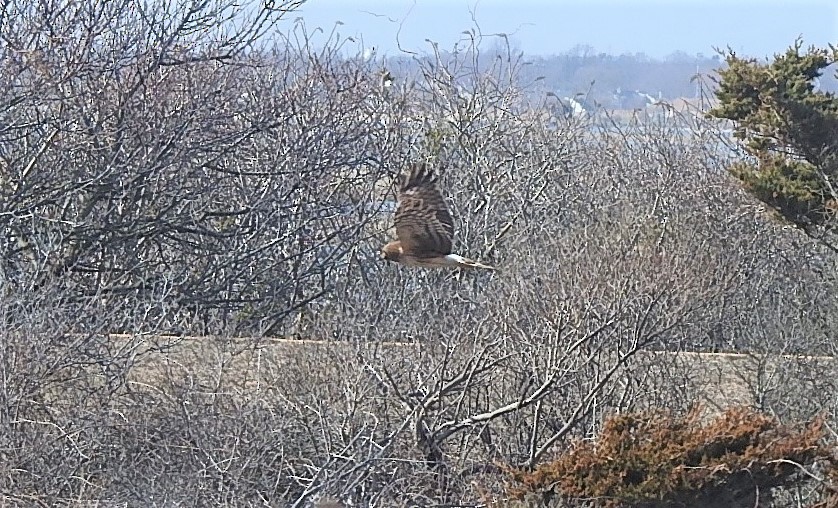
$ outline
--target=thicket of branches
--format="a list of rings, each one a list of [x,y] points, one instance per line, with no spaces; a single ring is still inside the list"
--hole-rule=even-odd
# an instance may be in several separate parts
[[[715,123],[698,116],[639,116],[629,123],[600,118],[556,117],[538,83],[518,80],[525,59],[511,51],[484,58],[479,30],[467,35],[459,54],[417,56],[409,79],[395,67],[389,87],[377,62],[352,57],[349,42],[298,23],[276,25],[300,3],[289,1],[242,9],[232,2],[159,2],[144,6],[129,2],[6,2],[0,20],[0,313],[0,427],[0,493],[10,502],[50,505],[70,500],[136,504],[305,506],[329,496],[360,506],[464,504],[504,494],[502,465],[531,469],[573,437],[596,435],[605,415],[653,407],[690,409],[707,381],[689,358],[657,354],[662,351],[745,351],[752,362],[740,372],[761,409],[795,420],[835,410],[833,364],[771,363],[776,353],[832,355],[835,347],[834,261],[810,240],[771,221],[724,171],[737,157]],[[457,221],[457,248],[502,267],[497,274],[420,271],[379,262],[376,250],[389,236],[393,180],[409,160],[439,163],[442,183]]]

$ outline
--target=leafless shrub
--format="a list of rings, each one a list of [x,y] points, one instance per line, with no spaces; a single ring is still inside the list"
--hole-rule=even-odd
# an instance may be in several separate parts
[[[245,51],[296,1],[258,11],[248,20],[231,3],[155,4],[144,10],[132,1],[98,6],[10,5],[5,76],[4,142],[2,200],[4,268],[9,290],[24,292],[59,286],[69,301],[96,298],[105,309],[138,299],[159,301],[151,311],[166,318],[160,326],[174,332],[205,332],[210,319],[232,329],[280,331],[281,321],[295,308],[330,291],[330,273],[351,250],[360,228],[375,214],[369,208],[372,185],[396,144],[371,145],[368,134],[375,119],[387,113],[364,63],[338,60],[334,41],[318,55],[288,39],[274,51]],[[64,52],[75,55],[69,65],[51,58]],[[41,42],[47,28],[68,33]]]
[[[10,501],[49,504],[71,499],[133,504],[258,505],[306,506],[331,500],[349,505],[394,506],[471,503],[502,493],[499,465],[532,468],[574,437],[591,437],[608,414],[655,406],[687,411],[704,394],[708,371],[691,355],[672,356],[671,351],[748,351],[756,360],[778,352],[832,354],[833,304],[821,304],[834,288],[829,262],[792,232],[771,224],[744,194],[735,191],[723,170],[729,157],[716,124],[697,116],[557,117],[544,90],[518,79],[524,59],[512,51],[482,52],[479,32],[469,36],[461,53],[416,54],[409,70],[392,69],[393,85],[385,88],[377,62],[346,56],[347,43],[331,33],[319,47],[307,27],[298,22],[268,44],[262,36],[298,1],[245,12],[228,3],[157,3],[143,9],[128,1],[96,4],[7,3],[4,13],[0,107],[0,308],[2,463],[0,490]],[[496,274],[418,271],[377,262],[377,249],[389,236],[392,182],[408,159],[436,163],[457,223],[457,248],[502,267]],[[826,371],[805,364],[771,371],[758,403],[791,418],[828,406]],[[813,389],[822,395],[794,402]]]

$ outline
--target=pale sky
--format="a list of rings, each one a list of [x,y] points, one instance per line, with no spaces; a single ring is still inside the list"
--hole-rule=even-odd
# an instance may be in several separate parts
[[[336,29],[342,37],[363,38],[364,46],[374,46],[379,54],[398,55],[396,39],[401,25],[400,42],[405,49],[424,52],[430,47],[425,38],[440,43],[441,49],[452,49],[455,42],[464,37],[460,32],[473,28],[471,9],[483,33],[505,32],[526,54],[547,55],[564,52],[578,45],[590,45],[598,52],[614,54],[643,52],[652,57],[662,57],[679,50],[692,55],[702,53],[707,56],[714,54],[713,47],[730,47],[742,55],[767,57],[786,48],[801,34],[805,45],[825,46],[829,42],[838,43],[838,0],[765,1],[635,0],[516,0],[308,0],[296,15],[302,17],[309,31],[317,26],[330,33],[337,21],[344,23]]]

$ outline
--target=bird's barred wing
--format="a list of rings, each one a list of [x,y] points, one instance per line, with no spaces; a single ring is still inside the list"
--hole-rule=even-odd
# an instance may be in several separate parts
[[[396,234],[405,252],[418,256],[446,255],[451,253],[454,230],[453,220],[436,183],[436,176],[423,164],[413,164],[400,189],[395,217]]]

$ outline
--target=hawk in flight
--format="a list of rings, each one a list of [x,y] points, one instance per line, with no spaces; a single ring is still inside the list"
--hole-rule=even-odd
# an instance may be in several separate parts
[[[479,268],[492,270],[496,268],[452,253],[452,243],[454,235],[454,227],[453,220],[436,183],[436,176],[425,163],[411,165],[399,191],[398,202],[394,218],[397,240],[388,243],[381,248],[381,255],[383,259],[411,266],[431,268],[455,267],[468,268]]]

